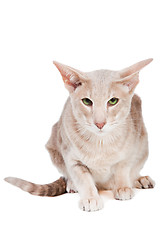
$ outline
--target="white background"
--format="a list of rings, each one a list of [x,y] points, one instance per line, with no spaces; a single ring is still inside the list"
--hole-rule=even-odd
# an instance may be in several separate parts
[[[160,168],[159,157],[160,116],[159,112],[160,106],[159,92],[160,82],[160,36],[159,32],[160,24],[159,0],[140,0],[128,1],[123,0],[97,1],[84,0],[79,1],[67,0],[48,1],[34,0],[2,0],[0,4],[0,22],[1,26],[0,49],[0,100],[1,108],[0,139],[1,143],[0,158],[0,214],[1,222],[0,239],[30,240],[35,239],[97,239],[160,239],[159,225],[160,207],[160,180],[159,176]],[[84,71],[89,71],[102,68],[117,70],[128,66],[139,61],[151,57],[155,60],[140,73],[140,83],[136,90],[143,100],[143,115],[149,134],[150,156],[142,172],[145,176],[149,174],[157,183],[154,190],[138,190],[134,199],[122,202],[114,200],[111,192],[102,193],[106,208],[98,212],[90,213],[83,212],[78,209],[78,194],[67,194],[54,198],[45,198],[32,196],[4,182],[3,178],[9,176],[20,177],[38,183],[48,183],[57,179],[60,175],[51,163],[50,158],[44,146],[50,135],[51,127],[59,118],[68,94],[64,87],[59,73],[52,63],[53,59]]]

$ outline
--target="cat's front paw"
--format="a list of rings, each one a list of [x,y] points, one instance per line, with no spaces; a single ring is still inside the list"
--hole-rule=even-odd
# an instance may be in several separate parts
[[[81,210],[90,212],[92,211],[96,211],[102,209],[104,205],[102,199],[101,200],[100,196],[96,197],[93,197],[89,198],[81,199],[79,203],[79,206]]]
[[[114,196],[116,200],[128,200],[133,198],[134,194],[133,190],[131,188],[127,187],[123,187],[123,188],[116,189],[114,193]]]

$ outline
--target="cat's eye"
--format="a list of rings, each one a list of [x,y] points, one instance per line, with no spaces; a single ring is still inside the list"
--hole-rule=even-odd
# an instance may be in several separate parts
[[[82,101],[84,105],[88,106],[92,106],[93,102],[88,98],[83,98]]]
[[[111,98],[108,102],[109,106],[112,106],[117,104],[119,100],[118,98]]]

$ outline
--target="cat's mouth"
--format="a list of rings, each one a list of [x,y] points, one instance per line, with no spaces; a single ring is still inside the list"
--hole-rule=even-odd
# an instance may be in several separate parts
[[[97,135],[102,136],[103,136],[112,131],[117,125],[118,124],[114,122],[112,125],[112,123],[108,123],[104,125],[104,127],[100,129],[94,124],[87,124],[87,129],[91,132]]]
[[[99,129],[96,125],[92,124],[90,125],[88,125],[87,128],[89,131],[97,135],[102,136],[106,134],[107,133],[106,129],[108,128],[106,127],[101,128],[103,129]]]

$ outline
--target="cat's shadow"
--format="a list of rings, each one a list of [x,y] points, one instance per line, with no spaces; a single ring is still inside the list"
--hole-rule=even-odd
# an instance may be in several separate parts
[[[107,200],[115,200],[115,198],[113,192],[110,190],[100,190],[99,193],[102,198],[106,201]],[[134,196],[138,194],[142,191],[144,190],[142,189],[140,189],[134,188]]]
[[[99,191],[99,194],[104,198],[107,200],[114,200],[114,196],[112,191],[108,190],[104,190],[106,191]]]

